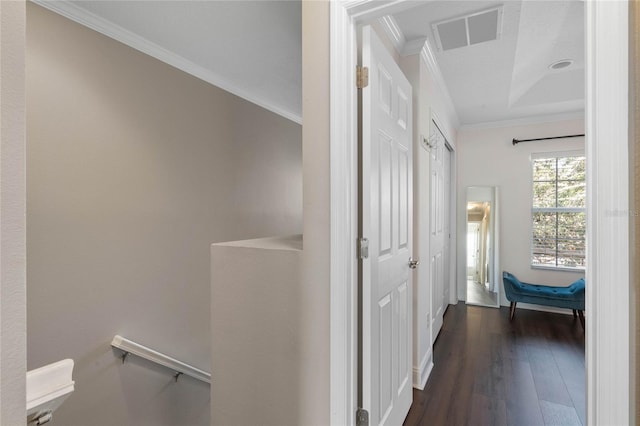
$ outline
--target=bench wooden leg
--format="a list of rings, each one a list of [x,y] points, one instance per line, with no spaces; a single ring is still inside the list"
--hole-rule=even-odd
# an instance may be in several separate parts
[[[578,313],[579,317],[583,330],[585,330],[585,323],[584,314],[582,310],[579,310]]]
[[[510,320],[514,320],[513,319],[515,313],[515,310],[517,303],[518,302],[511,302],[510,305]]]
[[[572,309],[573,315],[574,319],[575,318],[579,315],[577,315],[577,311],[576,309]]]

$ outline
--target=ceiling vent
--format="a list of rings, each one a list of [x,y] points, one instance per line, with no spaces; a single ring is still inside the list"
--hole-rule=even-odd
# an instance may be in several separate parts
[[[445,51],[499,39],[501,35],[502,17],[502,6],[489,9],[431,24],[435,37],[439,51]]]

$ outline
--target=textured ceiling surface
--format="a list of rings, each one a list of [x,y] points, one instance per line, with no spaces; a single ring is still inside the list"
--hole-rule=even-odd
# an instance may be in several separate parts
[[[535,1],[507,0],[502,2],[441,0],[415,2],[416,6],[391,16],[407,45],[423,45],[425,38],[431,45],[461,123],[473,124],[564,113],[581,113],[584,109],[584,2],[579,0],[557,1]],[[302,121],[301,68],[301,2],[297,0],[203,1],[175,0],[169,1],[62,1],[49,3],[65,3],[127,33],[187,65],[182,69],[295,121]],[[499,39],[444,51],[438,49],[432,24],[493,8],[501,6],[501,22]],[[549,69],[550,63],[569,58],[574,63],[569,67],[558,70]]]
[[[408,43],[415,39],[428,38],[461,122],[465,124],[470,124],[572,112],[578,113],[584,110],[584,2],[576,0],[566,1],[506,1],[502,3],[479,1],[440,1],[428,2],[393,16]],[[488,9],[502,4],[502,16],[501,37],[497,40],[444,51],[437,49],[432,24],[441,21]],[[574,63],[569,67],[558,70],[548,68],[553,62],[570,58]]]

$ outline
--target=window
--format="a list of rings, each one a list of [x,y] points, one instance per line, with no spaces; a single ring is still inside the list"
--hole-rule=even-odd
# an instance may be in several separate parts
[[[586,229],[585,202],[586,189],[585,180],[585,158],[582,152],[563,153],[539,154],[532,156],[533,187],[532,196],[532,230],[531,265],[535,267],[545,267],[563,269],[585,268],[585,233]]]

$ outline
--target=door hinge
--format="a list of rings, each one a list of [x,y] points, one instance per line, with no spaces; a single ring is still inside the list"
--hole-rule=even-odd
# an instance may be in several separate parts
[[[362,67],[358,66],[357,69],[357,78],[356,84],[358,89],[362,89],[368,86],[369,82],[369,75],[368,77],[369,72],[368,67]]]
[[[358,258],[361,259],[367,259],[369,256],[369,241],[368,239],[363,237],[358,239]]]
[[[369,414],[367,410],[360,408],[359,407],[356,413],[356,426],[369,426]]]

